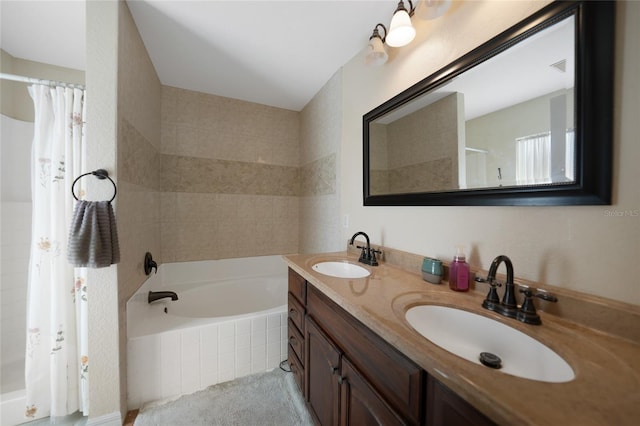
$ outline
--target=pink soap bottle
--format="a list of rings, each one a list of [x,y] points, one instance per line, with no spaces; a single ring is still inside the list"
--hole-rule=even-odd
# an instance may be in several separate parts
[[[449,286],[451,290],[465,292],[469,290],[469,266],[465,259],[464,246],[457,246],[457,251],[453,261],[450,265],[449,270]]]

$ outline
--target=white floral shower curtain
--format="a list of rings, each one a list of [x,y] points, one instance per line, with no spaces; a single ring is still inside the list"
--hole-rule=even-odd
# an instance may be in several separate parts
[[[25,364],[26,402],[25,418],[30,419],[51,416],[64,416],[79,410],[88,416],[88,353],[86,268],[74,268],[67,263],[66,251],[69,225],[73,214],[74,200],[70,190],[74,177],[81,175],[84,162],[84,135],[83,126],[85,102],[85,90],[34,85],[28,88],[35,107],[34,137],[32,149],[32,194],[33,208],[31,253],[29,269],[27,320],[27,340]]]

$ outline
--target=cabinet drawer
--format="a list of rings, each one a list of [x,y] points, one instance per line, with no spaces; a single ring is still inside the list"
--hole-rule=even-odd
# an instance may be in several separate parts
[[[288,291],[295,296],[302,305],[306,305],[306,280],[301,276],[289,267],[288,272]]]
[[[297,328],[290,319],[288,322],[288,341],[289,345],[293,350],[303,365],[304,361],[304,342],[303,337]]]
[[[288,348],[288,362],[295,381],[301,393],[306,401],[306,397],[304,394],[304,371],[300,361],[297,356],[290,345]]]
[[[305,309],[295,297],[290,293],[288,295],[288,316],[290,321],[297,327],[301,334],[305,333],[304,332],[304,321]]]
[[[307,312],[322,328],[332,340],[339,343],[341,349],[351,361],[353,365],[372,386],[408,424],[420,424],[422,417],[421,413],[424,394],[424,385],[425,375],[423,370],[393,347],[311,285],[309,285],[307,292]]]

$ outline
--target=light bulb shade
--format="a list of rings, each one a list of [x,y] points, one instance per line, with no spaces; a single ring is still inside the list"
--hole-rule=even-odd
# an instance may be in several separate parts
[[[388,58],[384,45],[381,38],[377,36],[373,36],[369,41],[365,58],[365,64],[368,66],[380,66],[387,62]]]
[[[404,9],[399,8],[393,15],[389,30],[385,40],[388,45],[394,47],[400,47],[408,44],[414,39],[416,32],[411,22],[411,19],[408,12]]]

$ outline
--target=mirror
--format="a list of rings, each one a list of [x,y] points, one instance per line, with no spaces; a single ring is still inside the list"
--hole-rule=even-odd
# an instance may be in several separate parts
[[[611,175],[614,2],[573,1],[552,3],[525,20],[366,114],[363,118],[364,156],[364,205],[538,205],[609,204],[611,196]]]

